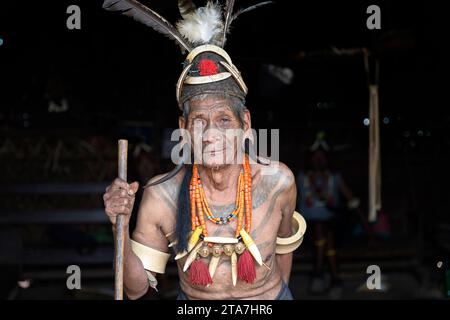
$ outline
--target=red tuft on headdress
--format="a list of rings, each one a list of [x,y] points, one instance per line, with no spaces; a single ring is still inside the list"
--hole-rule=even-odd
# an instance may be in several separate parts
[[[206,59],[204,59],[199,61],[198,66],[200,76],[208,76],[217,74],[219,71],[218,67],[214,61],[212,60]]]

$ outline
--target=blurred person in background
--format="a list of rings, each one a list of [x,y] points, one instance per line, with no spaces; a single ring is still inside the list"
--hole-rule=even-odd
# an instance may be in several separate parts
[[[352,192],[349,188],[339,172],[331,170],[328,158],[330,147],[326,141],[324,132],[319,132],[314,142],[309,149],[308,163],[305,171],[300,171],[297,177],[298,200],[297,205],[298,209],[310,225],[313,233],[314,249],[314,270],[309,289],[311,293],[325,293],[328,289],[331,297],[339,297],[342,291],[342,283],[339,274],[335,242],[336,224],[337,216],[336,211],[341,205],[342,196],[347,202],[347,209],[356,209],[359,205],[359,199],[355,198]],[[328,260],[330,268],[331,280],[329,283],[325,277],[324,270],[324,261],[325,255]]]

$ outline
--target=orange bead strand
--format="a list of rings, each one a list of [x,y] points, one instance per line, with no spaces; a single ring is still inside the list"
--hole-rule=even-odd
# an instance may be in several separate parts
[[[205,192],[198,173],[198,168],[196,164],[193,165],[191,182],[190,183],[190,198],[191,220],[191,229],[195,230],[199,225],[202,229],[202,235],[206,237],[208,234],[206,227],[205,215],[211,221],[218,224],[222,224],[237,219],[236,234],[235,232],[236,237],[240,237],[240,231],[244,227],[249,234],[251,227],[252,205],[252,182],[251,171],[248,158],[246,155],[243,166],[243,171],[239,175],[237,187],[235,204],[236,208],[228,215],[226,219],[215,217],[214,216],[208,204]],[[245,227],[244,224],[244,216],[245,218]]]

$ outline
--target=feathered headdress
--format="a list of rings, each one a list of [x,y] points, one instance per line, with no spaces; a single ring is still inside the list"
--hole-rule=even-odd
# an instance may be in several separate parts
[[[174,26],[156,12],[135,0],[104,0],[103,8],[112,11],[118,11],[152,28],[173,40],[180,46],[183,52],[189,52],[183,64],[184,68],[178,80],[176,88],[176,96],[180,109],[183,110],[184,102],[196,95],[208,93],[217,93],[229,95],[244,100],[247,93],[247,88],[238,70],[233,64],[230,57],[223,48],[232,22],[241,14],[272,2],[266,1],[234,12],[234,0],[226,0],[223,6],[216,2],[208,1],[204,7],[197,8],[192,0],[178,0],[178,6],[182,18]],[[190,230],[190,218],[186,213],[189,209],[189,184],[191,170],[187,169],[178,199],[178,209],[176,229],[177,251],[182,252],[187,246],[187,237]],[[147,187],[161,183],[170,179],[183,169],[183,162],[165,176],[145,186]]]
[[[197,94],[219,92],[224,93],[244,99],[248,90],[239,72],[223,48],[232,22],[241,14],[273,2],[267,1],[234,12],[234,0],[226,0],[223,6],[216,2],[208,1],[204,7],[197,8],[192,0],[178,0],[178,6],[182,19],[173,25],[156,12],[135,0],[104,0],[103,8],[112,11],[118,11],[150,27],[175,41],[181,48],[183,52],[188,52],[183,70],[177,83],[176,90],[177,101],[181,110],[185,101]]]

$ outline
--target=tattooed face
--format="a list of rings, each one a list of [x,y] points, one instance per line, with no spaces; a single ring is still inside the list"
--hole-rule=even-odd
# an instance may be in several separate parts
[[[238,156],[238,152],[242,150],[243,133],[241,121],[233,111],[229,101],[225,99],[211,97],[207,99],[197,100],[192,101],[190,108],[190,112],[185,123],[186,127],[190,134],[194,155],[194,159],[196,163],[200,163],[206,167],[216,168],[227,164],[236,163]]]

